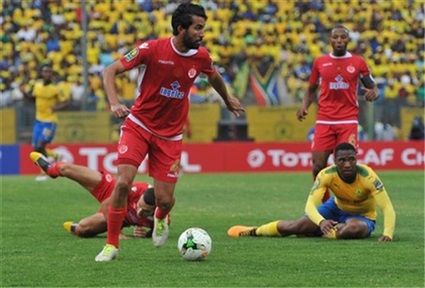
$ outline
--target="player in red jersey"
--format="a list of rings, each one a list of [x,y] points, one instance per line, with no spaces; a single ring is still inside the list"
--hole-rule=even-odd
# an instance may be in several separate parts
[[[364,96],[367,101],[374,101],[379,98],[378,90],[372,77],[369,69],[364,59],[347,51],[347,46],[349,42],[349,30],[340,24],[331,30],[330,41],[333,51],[329,54],[319,57],[314,61],[311,74],[309,80],[309,85],[301,106],[296,113],[298,120],[301,121],[308,115],[308,110],[314,99],[316,91],[320,84],[320,89],[318,99],[318,110],[313,141],[311,146],[313,167],[312,168],[313,178],[315,179],[318,173],[327,166],[328,159],[333,150],[339,143],[348,142],[357,148],[357,136],[358,116],[359,110],[357,96],[358,80],[360,79],[363,84]],[[330,197],[328,190],[323,199],[323,203]]]
[[[92,195],[101,205],[100,209],[96,213],[81,220],[77,224],[70,221],[64,222],[64,228],[68,231],[80,237],[93,237],[99,234],[107,231],[106,213],[116,181],[112,175],[108,173],[96,171],[83,166],[61,162],[51,164],[47,158],[42,154],[37,152],[30,152],[30,159],[43,170],[50,178],[65,177],[78,183]],[[123,220],[120,227],[134,226],[134,237],[139,238],[149,237],[153,228],[153,215],[155,208],[155,198],[153,188],[148,183],[142,182],[137,182],[132,184],[127,203],[127,209]],[[128,238],[124,235],[120,234],[120,238]]]
[[[202,73],[206,75],[211,85],[220,94],[230,111],[239,117],[239,111],[244,111],[243,107],[235,97],[230,96],[222,78],[215,68],[207,50],[200,46],[204,35],[204,29],[207,18],[204,8],[199,5],[185,3],[178,6],[172,16],[173,37],[165,39],[151,40],[142,43],[127,54],[106,68],[103,74],[103,81],[111,110],[115,117],[126,118],[121,128],[121,135],[118,145],[118,175],[108,212],[108,232],[105,246],[95,259],[97,261],[110,261],[116,258],[118,253],[120,228],[126,209],[127,198],[138,167],[146,156],[149,155],[149,174],[153,179],[156,202],[152,239],[155,246],[163,246],[168,236],[169,229],[166,219],[174,204],[174,192],[179,173],[183,128],[188,115],[189,105],[189,93],[195,79]],[[135,68],[139,67],[139,95],[130,109],[119,102],[115,82],[116,75]]]

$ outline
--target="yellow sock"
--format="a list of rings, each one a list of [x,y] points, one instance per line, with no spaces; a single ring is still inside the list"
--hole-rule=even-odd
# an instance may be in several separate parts
[[[331,232],[325,235],[323,235],[324,238],[333,239],[337,239],[337,229],[335,226],[331,231]]]
[[[269,223],[261,226],[256,229],[256,235],[261,236],[281,236],[281,235],[278,231],[277,225],[279,221],[275,221],[270,223]]]
[[[58,153],[57,153],[50,149],[46,148],[46,153],[48,157],[51,157],[57,159],[58,157]]]

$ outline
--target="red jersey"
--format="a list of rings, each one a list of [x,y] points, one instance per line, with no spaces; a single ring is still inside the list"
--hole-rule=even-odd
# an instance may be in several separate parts
[[[130,225],[144,226],[153,227],[153,217],[140,218],[137,214],[137,204],[140,198],[143,194],[149,187],[149,184],[144,182],[137,182],[133,183],[132,187],[128,196],[127,205],[127,210],[125,215],[125,219],[124,221],[126,226]]]
[[[357,93],[358,83],[359,79],[370,74],[370,71],[365,61],[362,57],[347,52],[345,56],[337,57],[330,54],[319,57],[314,61],[311,74],[309,80],[309,84],[316,84],[320,82],[320,89],[318,103],[318,113],[316,123],[331,124],[358,123],[358,108]]]
[[[153,134],[174,140],[178,140],[182,139],[183,128],[187,118],[189,109],[189,93],[194,81],[201,72],[211,76],[215,71],[209,52],[203,47],[196,49],[192,49],[185,53],[180,52],[173,46],[172,37],[167,39],[150,40],[143,43],[132,50],[120,59],[121,62],[126,69],[139,68],[138,90],[139,94],[131,108],[130,119]]]

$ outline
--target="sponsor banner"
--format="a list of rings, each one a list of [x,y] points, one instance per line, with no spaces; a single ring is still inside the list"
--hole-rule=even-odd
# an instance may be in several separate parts
[[[17,145],[0,145],[0,175],[12,175],[19,174],[20,170],[19,169],[19,157],[20,159],[19,146]]]
[[[264,172],[311,171],[311,161],[310,144],[305,142],[295,143],[263,143],[241,142],[221,142],[205,144],[184,144],[181,163],[185,173],[237,172]],[[361,142],[357,161],[378,170],[424,170],[424,141],[415,142]],[[65,161],[82,165],[98,170],[105,170],[111,173],[117,173],[116,162],[117,153],[115,144],[98,145],[94,144],[68,144],[52,146],[54,150],[61,154]],[[30,161],[28,156],[32,149],[30,145],[21,145],[20,172],[24,174],[38,174],[38,168]],[[139,168],[139,173],[147,173],[148,159],[146,159]],[[331,156],[329,163],[333,161]]]

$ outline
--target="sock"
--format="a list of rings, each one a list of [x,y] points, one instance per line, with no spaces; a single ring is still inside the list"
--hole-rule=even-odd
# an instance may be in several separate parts
[[[50,177],[55,178],[61,176],[62,176],[60,172],[60,167],[62,166],[63,162],[58,162],[53,165],[49,165],[51,166],[47,169],[47,173]]]
[[[163,219],[167,216],[174,206],[175,204],[175,198],[173,198],[171,204],[168,209],[165,210],[160,207],[158,202],[157,204],[156,202],[157,209],[155,211],[155,218],[159,219]]]
[[[335,239],[339,238],[337,236],[337,229],[335,226],[331,231],[331,232],[325,235],[322,236],[325,238],[331,239]]]
[[[275,221],[267,224],[265,224],[261,226],[256,229],[256,235],[259,236],[281,236],[281,235],[278,230],[277,225],[279,221]]]
[[[70,232],[73,234],[78,235],[78,231],[77,229],[78,223],[72,223],[70,228]]]
[[[158,219],[164,219],[168,214],[171,210],[171,209],[164,210],[159,206],[157,206],[157,209],[155,211],[155,217]]]
[[[51,157],[55,159],[58,159],[59,154],[50,149],[46,148],[46,155],[47,157]]]
[[[119,237],[125,215],[126,207],[119,207],[115,208],[111,206],[108,206],[107,221],[107,238],[106,243],[115,246],[117,249],[119,246]]]

